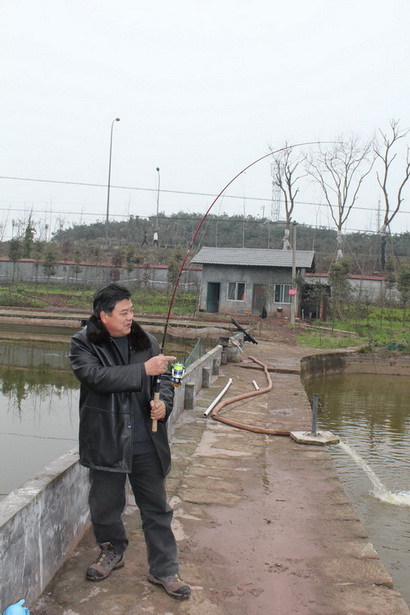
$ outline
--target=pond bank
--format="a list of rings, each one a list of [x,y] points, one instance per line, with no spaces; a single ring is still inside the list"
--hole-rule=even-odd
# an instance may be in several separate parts
[[[68,344],[72,335],[83,327],[82,322],[90,316],[90,311],[56,311],[0,307],[0,340],[21,342],[30,341],[40,344]],[[167,332],[168,337],[190,339],[206,338],[218,340],[222,336],[227,336],[229,330],[235,329],[228,321],[224,320],[185,317],[187,318],[171,318]],[[164,330],[164,316],[155,317],[136,314],[135,319],[148,331],[161,337]],[[44,333],[45,329],[47,333],[46,340]]]
[[[324,376],[330,374],[376,374],[406,376],[410,376],[410,357],[400,355],[387,357],[340,351],[337,352],[325,351],[324,352],[304,357],[301,361],[301,377],[308,379],[312,377]]]

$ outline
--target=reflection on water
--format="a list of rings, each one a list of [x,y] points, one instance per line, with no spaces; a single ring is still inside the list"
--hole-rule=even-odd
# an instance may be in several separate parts
[[[342,445],[332,447],[332,455],[342,483],[367,530],[371,540],[394,580],[396,589],[400,591],[404,599],[410,604],[410,587],[408,581],[410,573],[410,474],[409,470],[410,450],[410,378],[406,376],[352,375],[325,376],[304,384],[310,399],[315,392],[320,396],[319,416],[318,420],[319,428],[329,430],[341,438]]]
[[[78,420],[78,383],[69,368],[66,348],[43,349],[0,345],[0,353],[3,365],[0,369],[0,469],[0,493],[3,497],[40,471],[43,467],[75,446],[77,442]]]

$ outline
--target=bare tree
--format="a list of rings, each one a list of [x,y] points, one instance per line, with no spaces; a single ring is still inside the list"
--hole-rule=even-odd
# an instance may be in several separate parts
[[[298,174],[298,170],[305,158],[302,154],[295,158],[293,151],[293,147],[285,145],[285,149],[275,156],[274,155],[272,166],[272,182],[280,191],[282,195],[285,208],[285,219],[286,223],[285,232],[283,240],[283,250],[291,249],[291,245],[289,240],[290,234],[290,226],[294,209],[296,197],[299,191],[299,187],[296,187],[299,181],[305,174]]]
[[[330,149],[325,149],[320,145],[315,153],[309,157],[307,164],[308,173],[319,183],[337,230],[337,250],[336,261],[340,261],[343,257],[343,228],[348,219],[354,205],[357,200],[359,191],[364,180],[371,170],[374,163],[374,157],[370,156],[372,141],[362,144],[358,138],[352,136],[349,140],[338,139]]]
[[[391,120],[389,134],[384,133],[380,130],[382,138],[382,145],[375,144],[374,150],[376,158],[381,162],[382,171],[376,171],[377,180],[383,194],[385,208],[383,222],[379,230],[381,238],[381,270],[384,271],[386,263],[386,234],[391,231],[389,228],[392,221],[400,209],[401,204],[404,199],[403,194],[403,190],[410,176],[410,155],[409,146],[407,146],[403,178],[398,185],[395,197],[395,205],[391,204],[390,194],[393,190],[388,185],[391,178],[392,165],[398,155],[394,150],[400,140],[406,137],[410,129],[400,130],[399,125],[399,121]]]

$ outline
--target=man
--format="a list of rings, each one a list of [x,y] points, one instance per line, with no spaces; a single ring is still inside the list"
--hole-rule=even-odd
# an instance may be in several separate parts
[[[192,590],[179,576],[176,540],[171,528],[172,511],[167,502],[165,488],[165,477],[170,468],[170,450],[167,436],[166,421],[172,410],[173,400],[173,385],[169,380],[161,379],[159,400],[152,400],[155,377],[166,372],[168,361],[176,358],[160,355],[157,341],[133,320],[133,308],[130,292],[121,284],[110,284],[95,294],[92,315],[83,330],[73,336],[70,351],[72,369],[80,382],[80,463],[89,468],[90,484],[89,504],[94,533],[101,550],[99,557],[88,568],[86,578],[91,581],[100,581],[108,577],[112,571],[124,566],[124,554],[128,541],[121,518],[125,503],[125,483],[128,475],[141,517],[148,557],[150,582],[163,586],[169,595],[179,598],[188,598]],[[157,432],[152,431],[152,421],[157,421]]]

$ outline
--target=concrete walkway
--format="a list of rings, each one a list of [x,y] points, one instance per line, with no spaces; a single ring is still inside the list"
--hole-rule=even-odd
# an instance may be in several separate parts
[[[231,377],[235,380],[226,397],[254,390],[252,381],[265,386],[264,373],[244,355],[242,362],[223,365],[219,376],[210,389],[203,390],[193,411],[186,412],[178,422],[172,440],[173,468],[168,481],[168,492],[175,511],[174,525],[179,544],[182,577],[192,584],[193,592],[189,600],[180,602],[168,597],[162,589],[148,583],[145,548],[141,532],[138,512],[132,505],[127,508],[125,518],[130,540],[125,566],[100,583],[90,583],[84,579],[85,569],[97,553],[91,532],[86,535],[75,552],[35,605],[29,605],[32,615],[94,615],[98,614],[157,615],[408,615],[410,610],[393,587],[392,579],[380,561],[339,482],[327,447],[299,445],[288,437],[268,436],[233,428],[203,417],[203,412]],[[245,351],[265,362],[274,370],[280,368],[280,373],[272,373],[273,389],[270,393],[246,400],[224,409],[224,413],[244,423],[288,430],[310,430],[311,411],[298,374],[300,358],[307,353],[298,348],[263,342],[256,346],[245,344]]]

